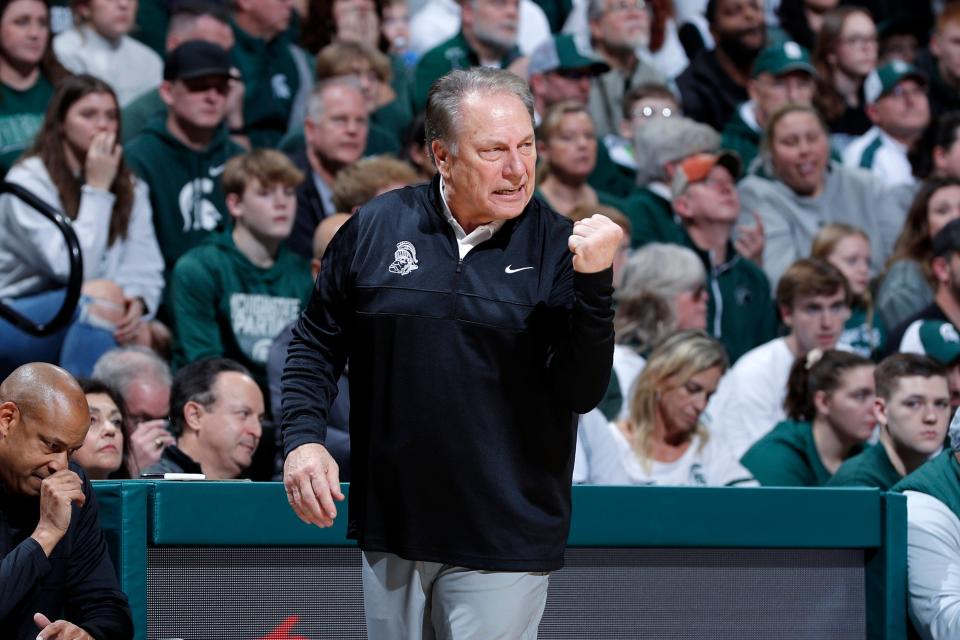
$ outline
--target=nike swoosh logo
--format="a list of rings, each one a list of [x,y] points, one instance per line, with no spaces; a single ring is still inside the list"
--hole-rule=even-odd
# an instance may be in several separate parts
[[[513,269],[512,265],[508,265],[505,269],[505,274],[513,274],[522,271],[535,268],[532,266],[530,266]]]
[[[225,163],[217,166],[211,167],[209,169],[209,173],[210,177],[215,177],[219,176],[223,172],[225,168]]]

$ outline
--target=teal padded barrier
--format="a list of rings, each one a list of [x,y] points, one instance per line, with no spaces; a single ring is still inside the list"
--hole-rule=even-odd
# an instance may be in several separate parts
[[[93,481],[92,485],[96,494],[100,509],[100,519],[110,550],[111,558],[117,571],[121,589],[127,594],[135,626],[135,640],[147,640],[147,582],[148,497],[153,485],[149,483],[134,481]]]

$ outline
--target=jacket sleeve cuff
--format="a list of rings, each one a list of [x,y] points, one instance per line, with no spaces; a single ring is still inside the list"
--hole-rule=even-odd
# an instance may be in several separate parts
[[[302,425],[294,423],[286,427],[283,432],[283,453],[284,459],[295,449],[305,444],[325,444],[326,427],[318,428],[313,425]]]

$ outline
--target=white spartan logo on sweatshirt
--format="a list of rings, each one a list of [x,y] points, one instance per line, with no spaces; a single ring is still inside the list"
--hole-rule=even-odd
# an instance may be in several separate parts
[[[185,184],[178,195],[178,201],[183,222],[183,232],[198,231],[213,231],[219,223],[221,218],[220,212],[214,204],[203,196],[212,194],[215,184],[210,178],[203,177],[194,179]]]
[[[396,244],[397,248],[394,255],[394,260],[389,267],[390,273],[397,273],[401,275],[405,275],[419,268],[414,245],[408,241],[402,241]]]

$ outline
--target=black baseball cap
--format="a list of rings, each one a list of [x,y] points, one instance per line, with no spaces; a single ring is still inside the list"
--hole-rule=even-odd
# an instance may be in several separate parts
[[[943,227],[932,239],[933,257],[943,256],[955,252],[960,252],[960,219],[952,221]]]
[[[224,49],[213,43],[201,40],[192,40],[183,43],[167,55],[165,63],[163,78],[168,81],[175,80],[186,80],[206,76],[230,76],[232,65],[228,54]]]

